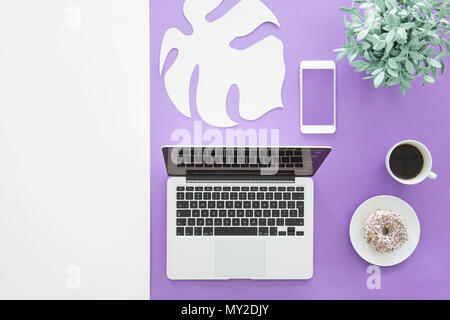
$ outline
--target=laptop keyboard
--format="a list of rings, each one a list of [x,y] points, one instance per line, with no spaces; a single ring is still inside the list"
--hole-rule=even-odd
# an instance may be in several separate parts
[[[219,186],[178,186],[176,193],[176,235],[181,237],[194,236],[294,236],[300,237],[304,236],[304,188],[295,186]]]

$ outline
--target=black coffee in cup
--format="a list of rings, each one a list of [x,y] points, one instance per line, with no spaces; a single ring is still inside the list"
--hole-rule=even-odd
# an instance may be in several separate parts
[[[424,166],[424,158],[422,154],[418,148],[409,144],[403,144],[396,147],[392,152],[389,159],[389,165],[392,172],[398,178],[406,180],[415,178],[420,174]]]

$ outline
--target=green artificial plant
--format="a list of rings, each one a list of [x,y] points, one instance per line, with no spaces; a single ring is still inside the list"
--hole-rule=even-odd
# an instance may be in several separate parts
[[[350,63],[357,72],[365,71],[368,76],[363,79],[373,79],[374,87],[399,85],[403,95],[411,86],[411,82],[417,78],[422,77],[423,84],[428,83],[434,83],[439,69],[443,75],[445,67],[442,57],[449,55],[450,41],[448,37],[450,30],[450,24],[447,18],[450,13],[449,0],[354,0],[351,8],[341,8],[340,10],[351,14],[351,22],[345,16],[346,34],[346,44],[341,48],[334,50],[338,53],[337,60],[347,56]]]

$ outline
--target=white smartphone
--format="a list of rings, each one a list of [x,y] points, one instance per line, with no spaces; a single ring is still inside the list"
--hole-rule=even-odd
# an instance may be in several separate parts
[[[332,134],[336,132],[336,65],[334,61],[302,61],[300,67],[300,129],[303,134]]]

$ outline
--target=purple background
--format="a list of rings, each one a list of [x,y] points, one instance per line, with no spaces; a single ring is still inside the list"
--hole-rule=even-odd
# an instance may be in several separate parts
[[[404,98],[397,87],[374,89],[372,83],[361,79],[363,75],[355,72],[345,59],[337,62],[337,133],[333,135],[301,135],[299,128],[299,65],[302,60],[335,59],[333,51],[345,42],[343,15],[337,8],[351,5],[351,1],[314,0],[309,1],[267,0],[263,1],[277,16],[282,26],[278,29],[268,24],[244,42],[262,38],[265,32],[270,31],[282,40],[285,46],[286,77],[282,93],[285,109],[273,110],[257,121],[240,121],[240,128],[275,128],[280,130],[280,140],[282,145],[329,145],[335,149],[315,176],[314,277],[308,281],[170,281],[166,276],[166,174],[160,149],[163,144],[171,144],[171,132],[177,128],[193,129],[193,120],[201,120],[193,107],[193,119],[188,119],[178,112],[169,99],[158,71],[159,51],[164,32],[172,26],[190,34],[190,27],[182,13],[183,0],[151,0],[150,4],[151,28],[151,232],[151,299],[378,299],[425,298],[450,299],[450,160],[449,133],[450,108],[448,96],[450,81],[449,74],[439,77],[436,84],[422,87],[418,80]],[[368,290],[366,286],[368,264],[355,253],[349,240],[348,229],[353,212],[366,199],[381,194],[395,195],[407,201],[417,212],[421,225],[421,238],[417,249],[409,259],[399,265],[381,269],[381,290]],[[432,153],[434,162],[433,170],[440,175],[436,181],[429,180],[414,186],[404,186],[391,179],[384,168],[385,154],[392,145],[403,139],[416,139],[426,144]],[[237,112],[237,90],[230,92],[228,110],[233,119],[239,119]],[[228,5],[216,12],[225,11],[237,0],[225,0]],[[203,123],[203,131],[211,127]]]
[[[334,113],[333,108],[333,70],[327,69],[323,69],[311,70],[307,69],[303,71],[303,125],[333,125],[334,121],[333,116]]]

